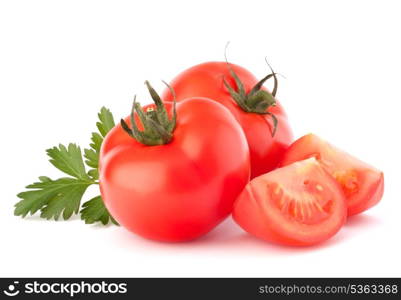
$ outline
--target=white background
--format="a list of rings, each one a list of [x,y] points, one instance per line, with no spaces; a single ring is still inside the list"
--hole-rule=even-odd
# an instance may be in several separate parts
[[[401,208],[400,183],[401,75],[400,8],[397,1],[158,1],[10,1],[0,1],[0,128],[1,132],[0,163],[1,170],[0,225],[0,276],[401,276],[400,212]],[[104,105],[111,109],[117,119],[127,114],[135,92],[144,103],[148,101],[143,81],[149,78],[157,88],[162,89],[161,79],[170,80],[183,69],[200,62],[223,59],[224,45],[230,40],[229,60],[244,66],[260,78],[268,71],[264,61],[265,55],[276,70],[287,77],[280,79],[278,97],[287,110],[296,137],[312,131],[383,170],[385,175],[385,196],[379,205],[363,214],[352,218],[334,238],[319,246],[307,248],[289,248],[272,245],[258,240],[246,234],[229,219],[208,235],[194,242],[177,244],[165,244],[145,240],[115,226],[104,227],[86,225],[77,217],[65,222],[46,221],[34,216],[23,219],[13,216],[13,205],[19,200],[14,196],[41,174],[56,178],[61,174],[49,164],[44,150],[59,143],[78,142],[82,147],[88,144],[91,131],[95,129],[97,111]]]

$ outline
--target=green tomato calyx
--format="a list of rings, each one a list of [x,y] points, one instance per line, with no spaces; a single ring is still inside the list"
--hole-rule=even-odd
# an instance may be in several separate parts
[[[173,137],[173,133],[176,126],[176,120],[177,116],[176,109],[176,102],[174,90],[166,83],[164,82],[170,90],[174,97],[173,110],[173,115],[171,119],[169,117],[165,106],[157,92],[153,88],[148,81],[144,81],[155,104],[155,107],[148,107],[145,112],[139,103],[135,101],[137,100],[135,95],[130,116],[131,127],[121,118],[121,126],[127,134],[142,144],[150,146],[161,145],[170,143]],[[142,131],[139,129],[135,120],[135,111],[143,127]]]
[[[247,93],[242,82],[238,76],[234,71],[229,63],[226,60],[229,70],[230,74],[234,80],[237,88],[234,88],[228,84],[228,82],[223,78],[223,82],[230,94],[233,99],[241,109],[246,112],[272,116],[273,124],[272,136],[274,136],[277,129],[278,121],[275,115],[267,110],[270,108],[276,106],[275,94],[276,95],[278,86],[277,73],[275,73],[269,64],[268,64],[272,72],[263,78]],[[264,83],[270,78],[274,78],[274,86],[272,92],[265,90],[261,89]]]

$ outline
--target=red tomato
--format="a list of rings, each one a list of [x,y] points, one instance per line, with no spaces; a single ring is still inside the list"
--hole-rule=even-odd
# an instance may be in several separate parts
[[[208,232],[231,213],[234,201],[249,180],[250,173],[249,152],[244,134],[235,119],[222,105],[204,98],[192,98],[176,104],[177,117],[171,140],[165,144],[151,146],[142,144],[127,134],[120,124],[111,130],[103,142],[101,151],[100,188],[106,207],[117,221],[127,229],[146,238],[164,241],[182,241],[194,239]],[[157,105],[144,106],[144,113],[148,116],[158,111]],[[136,112],[135,122],[142,132],[144,127]],[[172,104],[167,102],[166,107],[171,119]],[[133,126],[127,117],[125,121],[128,126]]]
[[[262,239],[284,245],[301,246],[312,245],[324,241],[337,233],[346,220],[346,207],[344,194],[336,181],[315,159],[311,158],[273,171],[253,179],[239,196],[234,205],[233,218],[244,230]]]
[[[286,115],[280,103],[276,102],[272,93],[263,88],[251,97],[250,92],[258,81],[249,71],[237,65],[231,64],[224,62],[208,62],[191,67],[180,74],[170,84],[175,92],[177,101],[181,101],[190,97],[206,97],[214,100],[222,104],[230,110],[241,126],[246,136],[250,148],[251,166],[251,178],[261,175],[275,168],[281,159],[284,152],[292,140],[292,134],[287,119]],[[172,101],[173,97],[169,89],[166,89],[161,98],[166,101]],[[244,95],[232,95],[235,91],[239,92],[239,85],[242,83],[244,91]],[[275,115],[278,122],[277,129],[273,137],[274,125],[273,119]],[[224,81],[234,89],[231,94]],[[235,81],[235,74],[237,75],[241,83]],[[242,107],[238,104],[237,100],[244,103]],[[233,72],[230,71],[230,65]],[[207,118],[207,112],[204,117]]]
[[[382,197],[384,190],[384,178],[382,172],[335,147],[313,134],[308,134],[295,141],[288,149],[281,163],[284,166],[309,157],[314,157],[334,176],[341,186],[347,199],[348,211],[348,215],[354,215],[362,212],[366,210],[379,202]]]

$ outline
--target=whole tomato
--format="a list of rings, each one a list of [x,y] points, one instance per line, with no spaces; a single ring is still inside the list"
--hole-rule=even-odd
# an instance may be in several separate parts
[[[142,107],[135,101],[131,116],[123,121],[108,133],[102,146],[100,158],[100,186],[105,205],[115,219],[127,229],[146,238],[164,241],[184,241],[194,239],[208,232],[231,213],[234,201],[250,179],[250,165],[249,152],[245,136],[239,124],[225,107],[211,100],[197,97],[188,99],[179,103],[163,103],[151,86],[146,82],[155,104]]]
[[[277,87],[277,78],[274,72],[259,81],[246,69],[237,65],[225,62],[207,62],[192,67],[184,71],[172,80],[170,84],[176,95],[177,102],[192,97],[206,97],[212,99],[228,108],[241,126],[246,136],[249,145],[251,162],[251,178],[255,177],[273,170],[279,163],[284,152],[292,141],[292,133],[283,108],[275,98]],[[271,93],[262,84],[269,78],[273,78],[276,83]],[[168,102],[173,100],[173,94],[170,89],[166,89],[162,95],[162,99]],[[208,117],[207,111],[204,117]]]

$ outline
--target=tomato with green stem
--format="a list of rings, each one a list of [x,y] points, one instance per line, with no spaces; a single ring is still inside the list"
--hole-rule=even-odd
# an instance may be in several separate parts
[[[345,222],[347,215],[345,197],[338,183],[313,157],[273,171],[253,179],[239,196],[234,205],[233,218],[245,231],[262,239],[279,244],[293,246],[305,246],[317,244],[326,240],[336,234]]]
[[[155,104],[142,107],[135,101],[131,115],[110,131],[103,143],[100,156],[100,188],[106,207],[117,221],[127,229],[146,238],[163,241],[184,241],[194,239],[207,233],[231,213],[234,201],[249,180],[250,172],[249,151],[244,133],[234,117],[221,105],[208,99],[196,97],[177,103],[163,103],[153,88],[146,82],[148,89]]]
[[[285,111],[279,102],[275,98],[278,85],[276,73],[272,72],[261,80],[257,80],[253,74],[241,66],[225,62],[207,62],[192,67],[184,71],[172,80],[170,84],[179,102],[191,97],[207,97],[227,107],[241,126],[246,136],[250,151],[251,163],[251,178],[255,177],[274,169],[281,159],[284,152],[292,140],[292,134]],[[168,102],[174,100],[170,89],[166,89],[162,95],[162,99]],[[270,78],[274,78],[274,87],[272,91],[267,90],[263,85]],[[207,112],[204,117],[207,118]]]

